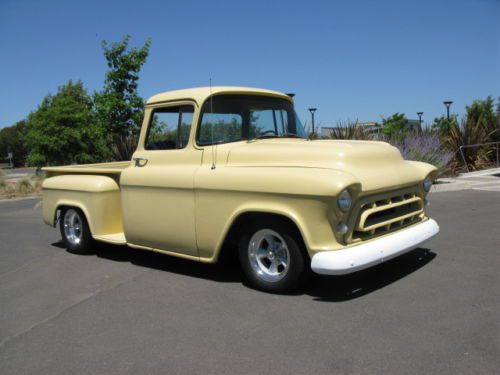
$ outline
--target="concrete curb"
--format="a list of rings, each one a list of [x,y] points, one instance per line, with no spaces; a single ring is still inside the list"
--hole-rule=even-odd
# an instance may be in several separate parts
[[[34,195],[32,196],[21,197],[9,198],[0,198],[0,204],[4,203],[20,201],[27,200],[32,200],[41,199],[42,195]]]
[[[459,173],[459,178],[468,178],[479,177],[490,176],[498,174],[500,174],[500,167],[498,168],[494,168],[478,171],[463,173]]]

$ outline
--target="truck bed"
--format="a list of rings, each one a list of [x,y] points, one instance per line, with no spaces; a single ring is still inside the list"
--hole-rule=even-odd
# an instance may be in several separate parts
[[[123,161],[119,162],[115,162],[92,164],[71,165],[67,166],[47,167],[41,169],[46,172],[48,177],[64,174],[95,174],[116,175],[120,175],[122,171],[130,165],[130,161]]]

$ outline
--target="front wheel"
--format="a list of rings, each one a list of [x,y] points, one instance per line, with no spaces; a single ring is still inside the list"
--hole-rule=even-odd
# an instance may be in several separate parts
[[[69,207],[62,210],[60,216],[60,230],[62,238],[69,252],[77,254],[92,254],[93,242],[94,242],[85,216],[79,209]]]
[[[284,222],[272,220],[266,220],[250,225],[242,236],[239,246],[239,257],[243,272],[250,285],[258,289],[269,292],[279,293],[294,292],[305,280],[310,272],[306,254],[299,236],[291,225]]]

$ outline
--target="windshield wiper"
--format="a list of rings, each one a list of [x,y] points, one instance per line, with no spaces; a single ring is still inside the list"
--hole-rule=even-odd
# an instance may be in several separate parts
[[[272,134],[261,134],[247,140],[250,141],[248,142],[260,139],[282,138],[289,138],[306,139],[306,137],[293,133],[288,133],[280,135]]]
[[[248,140],[249,142],[255,140],[259,139],[276,138],[280,138],[281,136],[273,134],[272,135],[268,134],[261,134],[256,136],[252,138],[249,138]]]
[[[278,135],[259,135],[255,137],[254,138],[254,139],[258,139],[273,138],[279,138],[282,136]]]
[[[294,138],[307,139],[303,136],[301,136],[295,133],[287,133],[282,136],[282,137],[287,138]]]

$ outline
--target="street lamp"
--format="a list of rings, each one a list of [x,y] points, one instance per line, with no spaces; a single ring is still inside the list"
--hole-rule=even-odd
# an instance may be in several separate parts
[[[419,118],[419,129],[421,133],[422,131],[422,118],[423,112],[417,112],[417,114]]]
[[[446,106],[447,112],[447,117],[448,121],[450,119],[450,115],[449,110],[450,107],[453,102],[454,101],[445,101],[442,103]]]
[[[312,119],[312,133],[314,136],[315,132],[315,125],[314,118],[315,110],[316,112],[317,108],[310,108],[308,109],[311,113]]]

